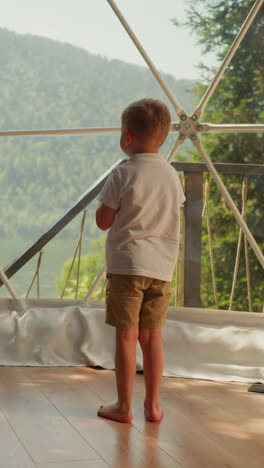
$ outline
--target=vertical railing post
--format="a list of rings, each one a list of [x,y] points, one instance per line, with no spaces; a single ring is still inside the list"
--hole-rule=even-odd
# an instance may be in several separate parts
[[[203,172],[197,172],[195,173],[185,172],[185,190],[186,200],[184,209],[185,221],[184,263],[184,306],[197,307],[201,306],[200,292],[201,282],[201,252],[202,230],[202,206],[203,184]]]

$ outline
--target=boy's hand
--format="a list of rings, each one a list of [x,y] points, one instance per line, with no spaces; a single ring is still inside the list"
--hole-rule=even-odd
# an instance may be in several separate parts
[[[96,223],[99,228],[104,231],[111,227],[114,221],[116,213],[116,210],[113,209],[106,205],[100,202],[96,211]]]

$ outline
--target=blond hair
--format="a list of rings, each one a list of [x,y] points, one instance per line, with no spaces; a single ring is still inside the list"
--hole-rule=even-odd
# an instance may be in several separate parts
[[[133,133],[141,140],[145,140],[148,138],[156,138],[161,140],[161,144],[164,142],[168,134],[170,128],[171,118],[170,112],[165,104],[157,99],[146,98],[134,102],[125,108],[121,116],[122,128],[129,130]]]

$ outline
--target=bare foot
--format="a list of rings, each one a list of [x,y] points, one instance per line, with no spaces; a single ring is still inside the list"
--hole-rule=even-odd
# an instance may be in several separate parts
[[[144,412],[146,420],[150,422],[159,422],[162,420],[163,416],[163,411],[158,405],[154,408],[147,408],[146,404],[145,406],[144,404]]]
[[[102,417],[116,421],[124,423],[131,423],[132,419],[132,415],[131,412],[127,412],[121,411],[120,406],[119,408],[118,404],[113,404],[115,405],[105,406],[100,406],[100,407],[97,414]]]

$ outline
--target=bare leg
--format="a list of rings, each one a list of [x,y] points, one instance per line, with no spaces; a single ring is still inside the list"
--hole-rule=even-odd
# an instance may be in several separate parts
[[[139,340],[143,354],[143,361],[146,392],[144,405],[146,418],[148,421],[157,422],[161,420],[163,416],[163,412],[159,405],[159,401],[158,400],[163,368],[163,356],[162,333],[162,328],[156,328],[150,329],[146,328],[140,328],[139,333]]]
[[[98,415],[106,418],[115,420],[120,422],[131,423],[132,419],[131,407],[133,387],[136,370],[136,345],[138,337],[138,329],[122,330],[116,328],[116,348],[115,361],[116,381],[118,400],[116,404],[99,407]]]

